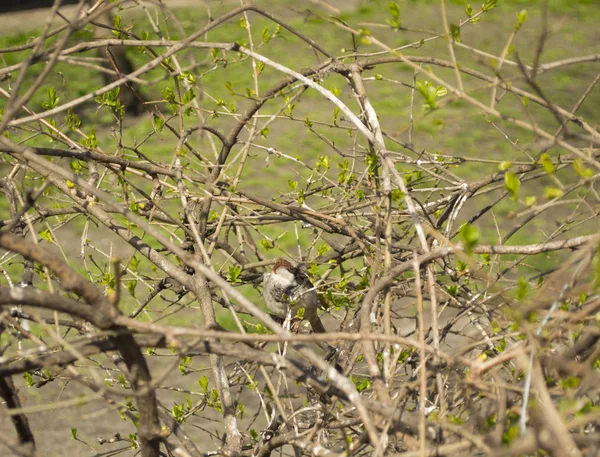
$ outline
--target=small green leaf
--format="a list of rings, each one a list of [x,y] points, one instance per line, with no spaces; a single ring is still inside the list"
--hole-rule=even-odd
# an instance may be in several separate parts
[[[528,19],[528,15],[527,10],[523,9],[517,13],[517,22],[515,29],[517,32]]]
[[[71,430],[72,438],[76,440],[77,438],[77,432],[78,432],[77,428],[71,428]]]
[[[73,108],[70,108],[66,117],[65,118],[67,125],[71,130],[76,130],[80,127],[82,123],[78,115],[73,112]]]
[[[164,124],[165,122],[163,118],[158,116],[154,116],[153,119],[153,123],[155,128],[157,132],[162,133]]]
[[[512,163],[509,161],[503,161],[498,165],[498,169],[501,171],[505,171],[509,169],[511,167]]]
[[[196,96],[196,94],[192,87],[186,91],[182,98],[182,103],[186,104],[191,102]]]
[[[556,199],[561,198],[564,194],[564,193],[561,189],[554,187],[546,187],[545,190],[545,197],[548,199]]]
[[[570,376],[566,378],[561,380],[561,384],[562,388],[566,390],[570,389],[574,389],[578,387],[580,382],[579,378],[576,376]]]
[[[458,42],[462,41],[460,39],[461,28],[456,24],[450,24],[450,29],[451,35],[454,41]]]
[[[390,1],[387,5],[391,15],[393,19],[398,20],[400,16],[400,9],[399,5],[395,2]]]
[[[135,297],[135,291],[137,284],[137,280],[132,280],[127,282],[127,289],[131,296],[134,297]]]
[[[202,375],[202,376],[198,382],[199,385],[202,390],[206,393],[208,392],[209,381],[206,375]]]
[[[274,243],[271,241],[266,239],[262,239],[264,240],[261,240],[261,244],[265,250],[269,250],[274,248]]]
[[[474,11],[471,4],[467,4],[465,8],[465,13],[467,16],[467,17],[471,18],[474,12]]]
[[[585,179],[591,178],[593,176],[594,172],[590,169],[584,166],[583,161],[583,160],[579,158],[574,160],[573,165],[574,168],[578,175]]]
[[[519,179],[514,173],[510,172],[505,172],[505,186],[510,195],[513,200],[517,200],[517,195],[521,184]]]
[[[91,128],[89,133],[87,137],[82,141],[82,145],[87,148],[90,149],[94,149],[97,147],[98,143],[96,135],[95,129]]]
[[[466,253],[471,253],[473,248],[477,245],[480,239],[480,234],[479,230],[475,227],[467,223],[462,226],[459,233],[460,238],[464,243]]]
[[[481,10],[485,12],[496,7],[497,5],[498,0],[486,0],[486,2],[482,5]]]
[[[262,29],[261,34],[261,38],[264,44],[268,43],[271,39],[271,35],[268,28],[266,27]]]
[[[543,153],[540,157],[540,161],[546,173],[550,174],[554,174],[555,168],[551,158],[550,157],[547,153]]]
[[[45,230],[39,232],[39,234],[40,238],[51,244],[53,243],[53,240],[52,235],[49,229],[45,229]]]
[[[329,251],[329,248],[326,243],[321,243],[317,251],[317,254],[318,256],[322,256]]]
[[[227,280],[232,283],[240,283],[242,279],[239,279],[242,269],[240,265],[232,266],[231,264],[228,269],[228,271]]]
[[[526,298],[529,292],[530,288],[530,286],[528,282],[525,277],[520,277],[518,283],[516,294],[516,298],[519,300]]]
[[[325,171],[329,170],[330,166],[330,160],[328,156],[322,155],[318,155],[318,160],[316,165],[316,169],[319,173],[323,168]]]
[[[533,196],[526,196],[525,201],[525,205],[528,207],[532,207],[536,205],[537,203],[537,197]]]
[[[75,174],[80,174],[83,168],[81,162],[78,160],[72,160],[70,163],[70,167]]]
[[[42,107],[47,110],[49,110],[57,106],[60,99],[57,95],[56,90],[52,87],[51,87],[47,89],[47,96],[48,96],[47,100],[41,103]]]
[[[28,387],[32,387],[34,384],[33,377],[29,371],[25,371],[23,374],[23,376],[25,380]]]

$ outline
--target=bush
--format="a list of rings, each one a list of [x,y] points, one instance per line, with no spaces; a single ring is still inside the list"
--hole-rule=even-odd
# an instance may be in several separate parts
[[[43,433],[51,423],[63,438],[56,453],[125,452],[158,455],[267,455],[277,450],[309,455],[473,455],[593,455],[597,445],[585,435],[596,429],[599,360],[596,314],[600,281],[598,163],[597,60],[583,22],[569,22],[559,45],[555,12],[535,8],[528,11],[489,0],[479,7],[425,3],[357,2],[344,11],[320,1],[301,13],[290,5],[220,7],[199,11],[118,2],[84,7],[67,25],[52,26],[2,48],[5,66],[0,72],[3,113],[0,125],[2,211],[0,241],[4,282],[0,287],[2,349],[0,388],[17,434],[2,433],[4,445],[21,456],[47,446]],[[279,292],[291,309],[286,318],[267,314],[261,296],[263,273],[271,271],[277,257],[293,260],[305,284],[318,291],[325,334],[310,330],[315,318],[292,287]],[[134,117],[123,103],[124,91],[139,98]],[[123,47],[134,68],[122,68]]]

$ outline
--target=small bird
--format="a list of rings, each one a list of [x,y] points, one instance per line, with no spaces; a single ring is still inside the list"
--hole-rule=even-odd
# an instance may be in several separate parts
[[[300,266],[280,257],[274,265],[271,273],[265,273],[263,281],[263,295],[267,308],[276,316],[285,320],[290,305],[305,309],[303,318],[309,321],[315,333],[327,333],[317,313],[318,308],[321,303],[317,293],[306,272]]]

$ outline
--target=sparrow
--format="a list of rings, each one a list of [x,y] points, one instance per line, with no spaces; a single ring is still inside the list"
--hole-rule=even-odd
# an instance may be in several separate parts
[[[290,306],[304,309],[304,318],[310,322],[314,333],[327,333],[317,313],[318,308],[321,303],[314,286],[310,280],[308,274],[298,265],[280,257],[274,265],[270,273],[265,273],[263,277],[263,296],[266,305],[272,314],[282,319],[286,318]]]

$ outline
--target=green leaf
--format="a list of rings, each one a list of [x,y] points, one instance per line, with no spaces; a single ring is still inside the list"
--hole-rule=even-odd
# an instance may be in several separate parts
[[[517,22],[515,29],[517,32],[528,19],[528,15],[527,10],[523,9],[517,13]]]
[[[240,276],[242,269],[240,265],[232,266],[231,264],[228,268],[228,271],[227,280],[232,283],[239,283],[242,281],[238,278]]]
[[[202,376],[198,382],[199,385],[202,390],[206,393],[208,392],[209,381],[206,375],[202,375]]]
[[[505,171],[509,169],[511,167],[512,163],[509,161],[503,161],[498,165],[498,169],[501,171]]]
[[[520,277],[518,283],[516,294],[516,298],[519,300],[523,300],[528,295],[530,288],[530,286],[528,282],[525,277]]]
[[[42,239],[51,244],[53,243],[53,239],[51,233],[49,229],[45,229],[45,230],[39,232],[39,235]]]
[[[496,7],[497,5],[498,0],[486,0],[486,2],[482,5],[481,10],[485,12]]]
[[[574,160],[573,165],[574,168],[578,175],[585,179],[591,178],[593,176],[594,172],[590,169],[584,166],[583,161],[583,160],[579,158]]]
[[[42,107],[47,110],[49,110],[57,106],[60,99],[57,95],[56,91],[53,87],[49,87],[47,90],[47,96],[48,96],[47,100],[41,103]]]
[[[551,158],[550,157],[547,153],[543,153],[540,157],[540,161],[543,167],[546,172],[547,173],[551,175],[554,174],[555,168]]]
[[[569,389],[573,389],[578,387],[580,382],[579,377],[575,376],[570,376],[566,378],[561,380],[561,384],[562,388],[566,390]]]
[[[353,375],[352,380],[354,383],[356,388],[359,393],[364,391],[371,387],[371,383],[372,384],[370,380],[366,378],[362,378],[359,380],[355,377]]]
[[[393,19],[398,20],[400,16],[400,9],[399,5],[395,2],[390,1],[387,5],[391,15]]]
[[[191,102],[196,96],[196,94],[192,87],[186,91],[182,98],[182,103],[186,104]]]
[[[271,35],[268,28],[266,27],[262,29],[261,34],[261,38],[264,44],[268,43],[271,39]]]
[[[471,4],[467,4],[465,8],[465,13],[467,16],[467,17],[471,18],[474,12],[474,11]]]
[[[78,160],[72,160],[70,163],[70,167],[75,174],[80,174],[83,168],[83,167],[80,161]]]
[[[417,81],[416,86],[417,89],[422,96],[424,98],[425,102],[424,106],[428,109],[433,110],[437,109],[437,105],[436,98],[445,96],[447,93],[447,89],[442,86],[434,86],[428,81]]]
[[[451,35],[454,41],[458,42],[462,41],[460,39],[461,28],[456,24],[450,24],[450,29]]]
[[[533,196],[526,196],[525,201],[525,205],[528,207],[532,207],[536,205],[537,203],[537,197]]]
[[[77,438],[77,432],[78,432],[77,428],[71,428],[71,430],[72,438],[76,440]]]
[[[23,374],[23,376],[25,380],[28,387],[32,387],[34,384],[33,377],[29,371],[25,371]]]
[[[132,280],[127,282],[127,289],[132,297],[135,297],[135,291],[137,284],[137,280]]]
[[[480,239],[480,234],[479,230],[475,227],[467,223],[462,226],[459,233],[460,239],[464,242],[465,250],[469,255],[472,251],[473,247],[477,245]]]
[[[66,121],[68,127],[72,130],[76,130],[80,127],[82,123],[79,117],[73,112],[73,108],[70,108],[66,117],[65,118],[65,123]]]
[[[274,248],[274,243],[271,241],[266,239],[262,239],[264,240],[261,240],[261,244],[265,250],[269,250]]]
[[[325,171],[329,170],[330,166],[330,160],[328,156],[322,155],[318,155],[318,160],[316,165],[316,169],[319,173],[323,168]]]
[[[521,184],[519,179],[514,173],[510,172],[505,172],[505,186],[510,195],[513,200],[517,200],[517,195]]]
[[[564,194],[564,193],[561,189],[554,187],[546,187],[545,190],[545,197],[548,199],[556,199],[561,198]]]
[[[393,201],[398,204],[401,204],[403,201],[405,197],[405,194],[399,189],[393,189],[391,195],[392,201]]]
[[[192,73],[187,71],[183,71],[178,77],[179,80],[186,81],[187,83],[191,85],[195,85],[196,83],[196,78],[194,74]]]
[[[292,191],[295,191],[298,185],[298,182],[293,180],[288,180],[288,184]]]
[[[317,251],[317,254],[318,256],[322,256],[329,251],[329,248],[326,243],[321,243]]]
[[[154,116],[153,119],[153,123],[155,128],[157,132],[162,133],[165,122],[163,118],[158,116]]]

